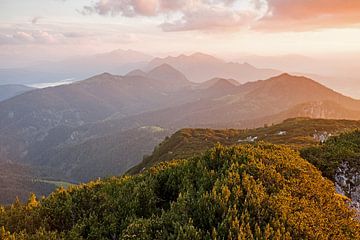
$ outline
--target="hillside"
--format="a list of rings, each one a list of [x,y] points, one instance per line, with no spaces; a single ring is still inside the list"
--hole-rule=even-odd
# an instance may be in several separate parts
[[[172,90],[177,90],[175,89],[188,86],[192,85],[191,84],[187,78],[179,71],[175,69],[171,66],[167,64],[163,64],[157,67],[156,67],[147,73],[147,77],[152,79],[156,79],[162,82],[162,84],[166,86]]]
[[[21,159],[26,155],[29,146],[44,139],[49,133],[53,129],[60,126],[78,127],[88,123],[92,123],[115,117],[119,118],[141,113],[147,111],[155,110],[186,102],[192,100],[179,96],[166,94],[171,89],[184,86],[178,86],[176,81],[172,81],[170,74],[175,73],[177,78],[179,75],[175,69],[170,73],[168,67],[166,72],[169,80],[166,86],[163,79],[157,79],[138,76],[129,76],[125,77],[113,75],[106,73],[98,75],[83,81],[67,85],[35,90],[0,103],[0,144],[4,149],[8,149],[8,158],[16,160]],[[161,73],[161,68],[156,70]]]
[[[271,69],[260,69],[246,63],[240,64],[242,63],[226,62],[211,55],[200,53],[195,53],[190,55],[181,55],[174,57],[170,56],[163,58],[156,58],[149,62],[146,69],[150,69],[163,64],[169,64],[183,73],[190,80],[194,82],[203,82],[216,77],[235,79],[241,83],[262,79],[266,79],[273,76],[281,73],[280,71]]]
[[[276,144],[285,144],[297,149],[306,146],[317,144],[319,140],[316,136],[326,133],[327,137],[329,134],[336,135],[342,132],[360,128],[360,121],[340,120],[310,119],[304,118],[297,118],[284,121],[282,123],[261,128],[240,130],[236,129],[217,130],[209,129],[183,129],[175,133],[170,137],[165,139],[160,145],[156,147],[151,155],[144,159],[142,163],[129,170],[130,175],[139,172],[161,162],[169,161],[173,159],[180,159],[192,157],[204,152],[218,143],[228,146],[244,143],[254,142],[263,141],[270,142]]]
[[[0,85],[0,101],[2,101],[13,97],[29,91],[34,89],[30,87],[28,87],[24,85],[9,84],[7,85]]]
[[[135,116],[129,117],[128,122],[136,122],[139,124],[150,125],[159,124],[165,127],[180,128],[189,127],[194,128],[198,127],[225,128],[252,128],[261,126],[267,124],[277,123],[288,118],[297,117],[347,118],[356,120],[360,119],[360,101],[342,95],[308,78],[299,76],[292,76],[287,74],[283,74],[267,80],[252,82],[228,89],[220,95],[216,95],[206,98],[199,98],[198,100],[173,107],[140,114]],[[309,111],[303,110],[306,105]]]
[[[91,138],[80,143],[55,145],[45,144],[53,139],[56,135],[50,138],[45,138],[43,143],[29,149],[29,152],[24,161],[33,166],[45,166],[51,169],[57,169],[52,174],[56,178],[72,182],[87,182],[99,178],[121,175],[130,168],[142,161],[144,155],[149,155],[155,146],[161,142],[165,137],[171,133],[170,131],[157,127],[148,126],[139,128],[132,129],[103,136]]]
[[[308,78],[284,74],[263,80],[237,85],[226,79],[218,79],[206,88],[199,88],[199,84],[191,83],[180,71],[166,64],[147,71],[135,71],[125,76],[120,76],[104,73],[82,81],[67,85],[31,91],[4,101],[0,102],[0,157],[8,159],[17,164],[28,165],[32,168],[40,168],[46,179],[76,182],[86,181],[99,177],[121,174],[142,161],[144,154],[148,154],[165,136],[183,128],[235,128],[239,129],[254,128],[281,122],[290,117],[315,117],[341,119],[360,119],[360,101],[342,95]],[[135,130],[147,126],[156,126],[165,130],[162,134]]]
[[[360,235],[360,225],[354,218],[354,212],[349,210],[343,197],[336,194],[332,183],[322,177],[319,171],[288,148],[265,144],[226,148],[219,146],[209,151],[202,157],[163,164],[134,177],[114,178],[73,187],[68,190],[60,189],[39,203],[33,195],[26,205],[15,204],[11,207],[0,209],[0,225],[4,227],[0,230],[1,238],[20,237],[27,239],[180,239],[231,239],[236,238],[255,239],[277,239],[284,235],[289,239],[358,239]]]
[[[301,150],[301,156],[316,166],[323,174],[325,176],[335,182],[336,188],[338,192],[352,199],[352,205],[359,210],[359,216],[360,214],[360,131],[358,130],[351,132],[345,132],[338,136],[331,138],[322,145],[308,147]]]
[[[261,120],[266,121],[270,121],[270,120],[275,122],[280,121],[285,118],[305,117],[314,118],[318,118],[341,119],[359,119],[360,114],[360,110],[353,110],[349,109],[346,103],[342,104],[342,105],[333,101],[326,100],[324,101],[316,101],[299,104],[289,109],[282,112],[269,117],[267,120],[263,119]]]
[[[27,166],[24,166],[19,164],[11,163],[7,161],[0,161],[0,193],[0,204],[10,204],[14,202],[17,197],[21,201],[26,201],[28,198],[31,191],[39,196],[47,195],[56,189],[56,187],[54,184],[37,181],[37,176],[35,171]]]

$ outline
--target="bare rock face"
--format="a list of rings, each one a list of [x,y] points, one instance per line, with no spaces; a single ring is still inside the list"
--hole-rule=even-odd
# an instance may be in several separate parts
[[[351,165],[347,162],[343,162],[338,169],[335,175],[335,181],[336,191],[341,194],[351,199],[351,207],[353,207],[357,211],[359,218],[360,216],[360,174],[358,170],[354,167],[350,166]]]

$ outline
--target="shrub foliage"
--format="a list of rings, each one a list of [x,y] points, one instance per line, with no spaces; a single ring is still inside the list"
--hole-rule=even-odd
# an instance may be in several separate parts
[[[344,199],[336,194],[332,183],[323,177],[317,169],[299,156],[299,154],[285,147],[262,143],[257,145],[247,145],[231,147],[216,146],[203,156],[185,160],[178,160],[162,163],[136,176],[107,179],[73,187],[67,190],[59,189],[48,197],[38,200],[33,194],[26,204],[15,203],[9,207],[0,209],[0,239],[360,239],[360,226]]]

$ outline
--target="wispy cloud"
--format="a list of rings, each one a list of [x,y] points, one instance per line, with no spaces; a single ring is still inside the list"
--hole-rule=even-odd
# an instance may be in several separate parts
[[[159,26],[165,31],[177,31],[200,30],[228,29],[246,27],[254,20],[259,17],[259,10],[255,5],[261,5],[262,0],[255,1],[253,10],[238,8],[239,0],[175,0],[171,1],[165,0],[100,0],[92,5],[83,7],[82,14],[94,14],[116,16],[120,15],[126,17],[148,17],[163,16],[167,19]]]
[[[226,8],[220,8],[202,7],[194,11],[184,11],[183,16],[179,19],[161,24],[160,27],[165,31],[181,31],[198,30],[211,31],[222,30],[220,31],[229,30],[238,30],[242,28],[247,28],[255,20],[257,16],[254,12],[248,11],[239,12],[230,10]]]
[[[120,28],[113,28],[113,26],[109,26],[101,25],[95,26],[91,29],[86,29],[87,25],[65,24],[66,25],[58,24],[48,24],[36,25],[25,23],[27,24],[20,24],[0,25],[0,46],[9,45],[78,45],[94,43],[95,44],[115,43],[128,44],[136,42],[139,40],[137,34],[128,31],[124,31]]]
[[[44,31],[28,31],[24,30],[24,31],[20,30],[10,34],[6,34],[0,33],[0,43],[1,45],[6,44],[52,44],[57,43],[63,39],[65,37],[61,34],[57,33],[51,33]]]
[[[154,16],[172,11],[180,10],[187,5],[189,1],[183,0],[174,0],[170,1],[166,0],[99,0],[92,5],[83,7],[82,14],[89,14],[96,13],[102,15],[108,15],[115,16],[120,15],[128,17],[145,16]]]

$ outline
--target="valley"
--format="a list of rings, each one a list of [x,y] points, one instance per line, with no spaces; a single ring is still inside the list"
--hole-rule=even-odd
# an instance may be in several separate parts
[[[178,59],[156,60],[149,63],[149,67],[159,60],[159,65],[149,70],[134,70],[122,76],[104,73],[69,84],[28,91],[0,103],[0,156],[9,162],[30,168],[33,174],[26,174],[28,186],[32,186],[34,179],[45,179],[36,184],[46,184],[52,191],[57,186],[56,181],[80,183],[106,177],[122,175],[128,171],[137,172],[152,163],[166,160],[170,157],[181,157],[177,154],[177,149],[167,150],[176,153],[172,156],[159,156],[157,151],[163,151],[157,147],[153,155],[149,157],[154,148],[168,136],[184,128],[244,129],[232,130],[233,138],[219,141],[224,144],[246,143],[248,138],[275,143],[284,143],[302,146],[315,143],[312,139],[316,122],[309,121],[302,126],[300,121],[283,120],[301,117],[331,119],[360,119],[360,101],[340,94],[306,77],[283,74],[265,80],[251,81],[244,83],[242,79],[231,79],[219,78],[214,75],[209,81],[198,83],[191,81],[180,71],[171,65],[183,61],[183,65],[196,67],[200,60],[217,64],[222,61],[214,59],[207,55],[196,54]],[[357,122],[346,122],[330,120],[330,124],[325,121],[318,131],[336,132],[358,127]],[[45,195],[51,191],[40,191],[36,187],[23,193],[21,199],[25,200],[30,191]],[[216,140],[210,140],[206,145],[196,147],[196,154],[210,147]],[[7,202],[15,198],[17,194],[8,194]],[[286,132],[286,136],[276,136],[275,131]],[[294,135],[294,130],[297,126],[304,131]],[[194,153],[187,149],[186,153],[190,155]],[[269,126],[261,131],[262,126]]]

